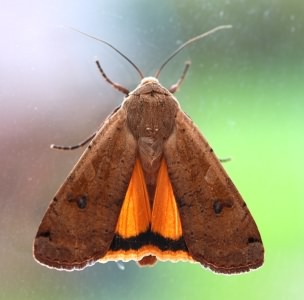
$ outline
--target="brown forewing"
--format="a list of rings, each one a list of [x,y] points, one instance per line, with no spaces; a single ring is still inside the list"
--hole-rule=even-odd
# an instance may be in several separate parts
[[[34,242],[34,256],[41,264],[61,269],[79,269],[93,263],[100,258],[105,255],[112,241],[121,206],[126,193],[135,162],[137,149],[136,142],[126,126],[126,111],[120,107],[103,125],[53,199],[42,221]]]
[[[165,158],[167,162],[169,176],[171,180],[181,219],[183,235],[190,254],[195,260],[217,272],[226,273],[236,273],[259,267],[263,262],[263,255],[264,251],[260,235],[256,225],[245,203],[206,141],[193,123],[183,112],[179,111],[176,117],[176,123],[174,131],[165,144],[164,149]]]

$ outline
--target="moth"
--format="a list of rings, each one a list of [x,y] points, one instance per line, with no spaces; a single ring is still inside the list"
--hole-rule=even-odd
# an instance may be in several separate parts
[[[137,70],[142,80],[132,92],[109,79],[97,61],[97,65],[104,78],[114,87],[126,95],[122,103],[104,122],[98,131],[81,144],[73,147],[53,146],[58,149],[74,149],[89,143],[87,148],[51,202],[43,218],[34,241],[34,257],[40,263],[46,266],[62,270],[79,270],[98,262],[136,260],[140,266],[154,265],[157,261],[185,261],[196,262],[216,272],[229,274],[243,272],[257,268],[263,264],[264,250],[260,234],[255,222],[242,198],[206,140],[191,120],[181,109],[179,103],[173,94],[178,89],[191,63],[186,63],[180,80],[168,90],[162,86],[157,79],[163,66],[187,45],[212,33],[231,26],[226,25],[217,27],[184,43],[171,55],[159,69],[155,77],[144,77],[140,70],[127,58],[111,45],[101,40],[127,59]]]

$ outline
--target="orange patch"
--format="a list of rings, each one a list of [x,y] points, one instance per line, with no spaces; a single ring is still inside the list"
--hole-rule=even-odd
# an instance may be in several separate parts
[[[160,168],[158,176],[152,212],[151,227],[151,231],[159,234],[166,238],[177,240],[182,237],[182,230],[179,212],[176,203],[171,183],[168,174],[167,166],[165,161],[163,158]]]
[[[136,236],[148,230],[150,226],[151,216],[151,210],[149,202],[149,197],[148,195],[142,168],[138,159],[137,158],[134,168],[127,192],[125,197],[121,211],[119,217],[116,228],[116,233],[123,238],[127,238]]]
[[[186,247],[183,243],[182,234],[182,229],[179,212],[176,203],[165,160],[163,159],[161,163],[157,179],[155,194],[152,209],[151,208],[143,171],[139,160],[137,158],[130,182],[117,223],[116,230],[116,235],[110,248],[106,255],[100,259],[100,262],[114,261],[118,260],[125,261],[136,260],[140,266],[154,265],[157,260],[166,261],[193,261]]]

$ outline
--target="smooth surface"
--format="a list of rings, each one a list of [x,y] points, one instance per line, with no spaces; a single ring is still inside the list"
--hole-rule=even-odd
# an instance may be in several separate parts
[[[0,27],[2,40],[0,96],[1,180],[0,278],[1,286],[0,299],[156,299],[187,299],[190,295],[194,299],[302,299],[304,290],[303,283],[304,268],[303,167],[303,128],[304,94],[303,29],[304,9],[301,1],[266,1],[218,1],[215,5],[209,1],[166,2],[124,1],[77,1],[54,1],[49,4],[39,1],[2,1]],[[81,272],[66,273],[47,269],[37,264],[32,257],[32,242],[41,218],[52,196],[80,156],[81,151],[63,153],[48,149],[50,144],[76,144],[94,131],[104,119],[121,101],[121,95],[106,84],[100,76],[94,63],[95,56],[99,58],[109,77],[133,90],[140,80],[130,66],[108,48],[60,26],[72,26],[111,42],[138,64],[146,75],[152,75],[161,62],[182,42],[193,36],[220,24],[233,24],[233,28],[192,46],[180,54],[162,73],[160,79],[163,85],[169,87],[180,75],[185,60],[192,59],[191,71],[176,96],[184,109],[198,125],[219,157],[231,157],[232,161],[223,165],[242,194],[259,226],[266,249],[266,260],[262,269],[240,276],[220,276],[203,269],[198,265],[182,263],[159,263],[153,268],[140,269],[133,263],[125,264],[123,269],[114,263],[100,264]]]

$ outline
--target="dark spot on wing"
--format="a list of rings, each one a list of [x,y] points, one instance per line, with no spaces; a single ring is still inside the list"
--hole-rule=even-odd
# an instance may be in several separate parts
[[[259,242],[261,242],[260,239],[253,237],[248,237],[247,242],[247,244]]]
[[[233,206],[233,202],[230,200],[226,200],[216,199],[215,201],[214,199],[213,205],[213,209],[214,213],[218,215],[219,214],[221,213],[224,208],[231,208]]]
[[[78,197],[77,202],[77,204],[80,209],[84,209],[87,205],[87,197],[83,196],[79,196],[81,197]]]

